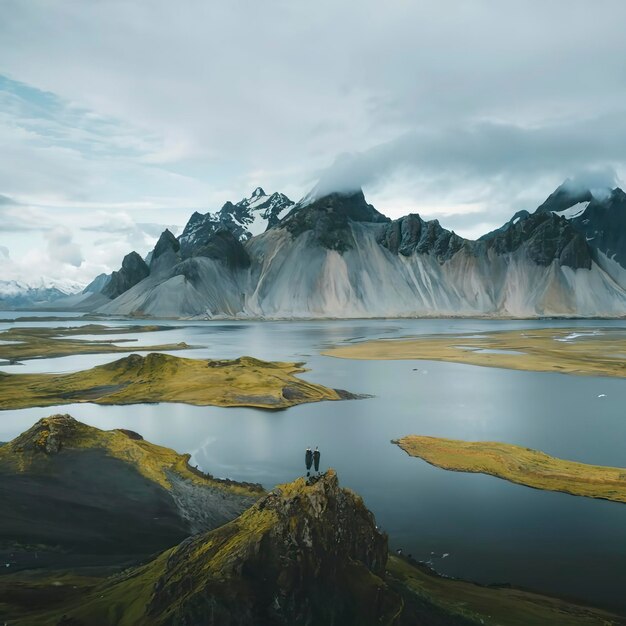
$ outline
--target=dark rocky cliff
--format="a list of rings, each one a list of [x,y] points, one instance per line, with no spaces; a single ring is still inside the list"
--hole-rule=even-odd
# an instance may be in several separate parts
[[[308,231],[312,232],[315,241],[325,248],[344,252],[355,245],[349,226],[351,221],[370,223],[386,223],[392,221],[366,202],[363,192],[359,191],[347,194],[341,193],[332,193],[303,206],[296,206],[276,227],[287,229],[294,238]]]
[[[102,294],[112,299],[120,295],[135,285],[148,276],[150,271],[148,266],[138,253],[134,251],[124,257],[120,271],[114,271],[102,290]]]

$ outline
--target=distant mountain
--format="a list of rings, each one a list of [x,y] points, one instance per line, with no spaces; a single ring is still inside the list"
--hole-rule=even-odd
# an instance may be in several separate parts
[[[57,280],[44,277],[33,281],[0,280],[0,309],[6,310],[21,309],[46,305],[71,295],[80,293],[84,288],[84,284],[69,280]]]
[[[537,209],[533,215],[526,211],[521,211],[509,222],[497,230],[482,237],[483,240],[489,240],[498,233],[504,233],[520,220],[535,219],[542,215],[555,215],[566,221],[572,229],[583,237],[588,245],[591,258],[599,266],[622,288],[626,288],[626,222],[626,193],[619,188],[611,189],[594,189],[574,187],[571,180],[567,180],[552,193]]]
[[[102,273],[95,277],[84,289],[82,293],[86,294],[91,293],[100,293],[105,287],[111,278],[111,274]]]
[[[218,213],[194,214],[179,238],[165,230],[151,254],[148,276],[135,275],[136,284],[103,303],[103,293],[91,308],[105,314],[139,314],[170,317],[251,318],[469,316],[621,316],[626,314],[626,271],[621,263],[623,248],[623,192],[618,189],[603,194],[586,190],[572,192],[566,183],[532,214],[521,210],[506,225],[472,242],[442,227],[437,220],[425,221],[415,213],[393,221],[368,204],[362,192],[335,193],[294,204],[279,193],[268,196],[259,188],[247,199],[236,204],[226,203]],[[261,224],[261,233],[255,235],[242,225]]]
[[[599,192],[590,190],[569,195],[564,190],[558,196],[559,204],[555,207],[555,193],[551,196],[538,208],[537,212],[555,211],[569,221],[576,230],[582,233],[593,250],[596,262],[608,272],[622,287],[626,287],[626,207],[626,193],[619,188]]]

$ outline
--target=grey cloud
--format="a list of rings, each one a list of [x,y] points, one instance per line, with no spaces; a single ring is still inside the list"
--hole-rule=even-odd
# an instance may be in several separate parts
[[[626,3],[620,0],[602,0],[601,9],[584,0],[560,0],[544,3],[451,0],[443,3],[380,2],[334,3],[254,2],[210,3],[192,0],[180,6],[168,1],[58,4],[37,1],[5,3],[0,24],[0,71],[79,106],[108,121],[96,136],[86,128],[75,134],[54,124],[52,131],[62,134],[66,148],[34,146],[31,137],[6,133],[13,152],[0,158],[1,188],[21,198],[32,190],[91,201],[126,201],[183,198],[204,201],[209,192],[235,199],[245,193],[251,173],[263,174],[259,184],[296,196],[308,190],[318,172],[339,154],[346,153],[321,179],[319,190],[365,185],[376,191],[383,205],[398,180],[409,180],[417,211],[423,201],[452,195],[455,202],[480,201],[498,221],[512,208],[531,208],[565,178],[604,167],[625,174],[624,77]],[[116,132],[111,120],[120,120],[121,135],[108,146],[103,135]],[[85,157],[79,144],[101,142]],[[450,213],[447,225],[454,228],[457,217]],[[125,159],[116,158],[116,149],[127,153]],[[63,113],[60,121],[76,119]],[[87,112],[79,123],[89,124]]]
[[[5,195],[0,194],[0,207],[7,206],[16,206],[20,204],[17,201],[10,197]]]
[[[615,184],[617,176],[614,168],[605,162],[626,164],[626,110],[623,116],[589,120],[584,124],[562,124],[533,128],[487,122],[460,127],[414,131],[358,154],[344,154],[327,170],[323,172],[314,192],[316,196],[335,191],[349,191],[368,185],[376,184],[401,170],[454,184],[462,183],[464,178],[488,180],[529,178],[554,174],[566,177],[568,173],[581,172],[573,179],[576,185],[588,183],[597,186]]]
[[[48,255],[53,260],[71,265],[75,267],[80,267],[84,259],[82,251],[79,245],[73,241],[73,234],[67,228],[57,227],[46,234]]]
[[[158,238],[165,229],[169,229],[174,234],[178,234],[179,226],[172,224],[167,224],[140,222],[123,221],[119,222],[113,219],[90,226],[84,226],[82,230],[87,230],[95,232],[110,233],[116,233],[129,234],[132,230],[137,234],[144,234],[149,236]],[[189,210],[189,216],[194,211]]]
[[[604,196],[608,195],[609,191],[620,184],[617,174],[614,168],[608,166],[599,168],[585,169],[578,172],[564,182],[563,187],[574,193],[584,191],[588,189],[592,191],[595,196]]]

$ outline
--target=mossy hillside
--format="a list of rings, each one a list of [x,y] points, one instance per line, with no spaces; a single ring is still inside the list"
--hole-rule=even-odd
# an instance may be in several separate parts
[[[189,359],[151,352],[145,357],[136,354],[87,370],[66,374],[12,374],[0,373],[0,409],[15,409],[33,406],[49,406],[80,402],[91,402],[99,404],[130,404],[156,402],[179,402],[202,406],[248,406],[273,409],[285,408],[306,402],[343,399],[336,390],[295,378],[294,374],[304,371],[299,364],[263,361],[249,357],[220,361]]]
[[[340,487],[332,469],[319,479],[300,479],[275,489],[232,522],[213,531],[188,539],[142,566],[126,570],[85,591],[80,599],[73,598],[37,611],[22,608],[21,616],[43,626],[65,623],[75,626],[168,626],[188,624],[235,624],[246,626],[265,624],[319,624],[411,626],[422,623],[431,626],[536,626],[548,624],[559,626],[624,625],[626,621],[609,613],[510,588],[484,587],[457,580],[442,578],[414,562],[387,555],[386,537],[379,532],[371,515],[359,497]]]
[[[79,624],[154,624],[213,623],[262,624],[269,623],[310,624],[392,624],[402,608],[402,600],[383,582],[387,553],[386,537],[378,532],[371,514],[357,496],[339,488],[336,474],[331,470],[318,480],[300,480],[278,487],[232,522],[214,531],[191,539],[163,554],[147,566],[133,570],[97,589],[73,609],[64,611]]]
[[[40,420],[32,427],[4,446],[0,447],[0,464],[6,468],[12,467],[18,472],[26,472],[32,469],[35,463],[50,461],[61,451],[100,449],[110,457],[131,465],[144,477],[168,490],[172,487],[171,476],[175,474],[186,480],[199,485],[209,485],[218,489],[246,496],[257,498],[264,492],[258,487],[230,481],[218,480],[189,466],[190,455],[178,453],[174,450],[145,441],[140,435],[131,431],[120,429],[105,431],[85,424],[65,414],[51,416]]]
[[[444,361],[521,370],[597,376],[626,377],[626,328],[560,328],[552,328],[476,333],[470,337],[456,334],[428,335],[406,339],[369,341],[331,348],[322,353],[328,356],[353,359],[379,360],[418,359]],[[497,352],[499,351],[512,351],[517,353]]]
[[[0,563],[10,563],[0,578],[0,615],[4,604],[13,606],[9,613],[13,617],[29,610],[42,610],[58,603],[54,591],[63,572],[69,575],[102,575],[149,559],[193,534],[216,528],[234,519],[265,494],[259,485],[216,479],[188,466],[188,456],[147,442],[130,430],[103,431],[80,423],[67,415],[56,415],[41,420],[30,429],[0,449]],[[68,598],[74,594],[70,588],[58,589]],[[34,577],[28,572],[44,572],[42,576]],[[5,574],[16,572],[10,580]]]
[[[516,483],[539,489],[569,493],[573,495],[604,499],[620,502],[626,502],[626,468],[617,468],[585,464],[556,458],[536,450],[504,443],[492,442],[472,442],[424,436],[410,435],[393,442],[410,455],[421,458],[431,464],[447,470],[488,474]]]
[[[170,330],[170,327],[152,325],[112,327],[93,324],[83,326],[50,328],[34,327],[16,327],[0,332],[0,340],[7,343],[0,343],[0,358],[12,362],[23,360],[43,358],[52,358],[82,354],[123,353],[129,351],[128,347],[115,345],[117,343],[127,343],[137,341],[133,339],[76,339],[75,336],[90,335],[122,335]],[[142,350],[148,351],[189,349],[188,345],[183,343],[142,346]]]

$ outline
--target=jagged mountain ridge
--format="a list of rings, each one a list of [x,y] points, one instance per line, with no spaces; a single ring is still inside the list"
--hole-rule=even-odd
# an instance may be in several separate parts
[[[626,313],[626,283],[611,264],[623,270],[617,261],[599,253],[583,227],[592,228],[575,211],[566,213],[580,198],[574,195],[568,199],[557,190],[546,202],[559,209],[558,213],[543,206],[532,214],[521,211],[508,224],[476,241],[468,240],[442,227],[437,220],[425,221],[415,213],[392,221],[366,202],[362,192],[338,193],[294,205],[289,212],[260,235],[245,238],[224,224],[203,231],[194,215],[178,240],[167,230],[154,248],[148,276],[116,298],[98,308],[98,312],[176,317],[188,316],[274,318],[475,315],[508,316],[566,315],[571,316],[620,316]],[[598,217],[592,225],[597,232],[606,214],[620,220],[623,192],[618,189],[611,192],[609,209],[605,200],[596,199]]]
[[[183,256],[192,256],[195,248],[200,247],[215,233],[224,230],[231,232],[239,241],[243,242],[273,226],[280,220],[280,216],[294,204],[286,195],[276,192],[268,196],[261,187],[257,187],[248,198],[243,199],[235,204],[229,201],[225,203],[218,212],[202,214],[198,212],[193,213],[179,238],[181,248]]]

